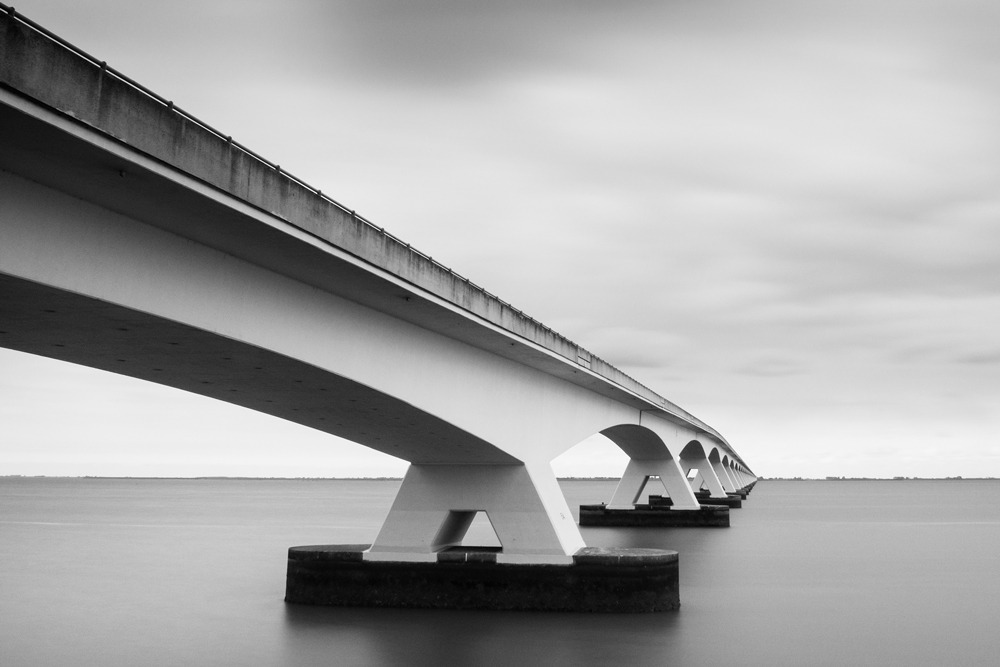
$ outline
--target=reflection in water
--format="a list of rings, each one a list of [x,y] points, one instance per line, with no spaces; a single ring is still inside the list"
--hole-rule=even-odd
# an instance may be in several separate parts
[[[613,615],[609,614],[566,614],[542,612],[516,612],[329,608],[285,605],[285,652],[296,657],[296,664],[333,657],[349,665],[477,665],[500,664],[568,666],[623,664],[650,664],[651,651],[657,658],[654,664],[669,664],[673,658],[681,659],[675,647],[664,646],[662,640],[672,633],[678,622],[678,614]]]

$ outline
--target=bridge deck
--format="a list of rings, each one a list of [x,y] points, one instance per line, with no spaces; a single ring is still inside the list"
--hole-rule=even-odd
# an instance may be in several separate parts
[[[295,278],[350,299],[364,293],[364,302],[390,314],[520,362],[629,403],[653,409],[671,419],[725,440],[712,428],[602,360],[336,202],[85,53],[4,13],[0,13],[0,87],[7,104],[0,104],[0,132],[5,151],[0,152],[0,167],[220,250],[265,267],[276,267]],[[49,124],[18,110],[19,102],[42,104],[55,112]],[[157,214],[166,199],[174,211],[185,208],[189,215],[167,217]],[[143,164],[127,156],[133,150],[149,158]],[[114,188],[115,180],[129,186]]]

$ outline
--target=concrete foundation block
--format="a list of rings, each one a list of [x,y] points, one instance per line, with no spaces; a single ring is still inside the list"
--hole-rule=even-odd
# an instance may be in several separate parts
[[[707,495],[696,494],[696,499],[703,505],[724,505],[732,509],[737,509],[742,507],[742,498],[737,495],[728,494],[725,498],[713,498]],[[648,503],[652,508],[661,507],[669,507],[673,505],[672,499],[668,497],[657,495],[650,495],[648,498]]]
[[[617,549],[583,548],[574,555],[572,563],[566,565],[497,563],[496,552],[458,549],[439,553],[437,562],[364,560],[363,553],[368,545],[293,546],[289,551],[285,602],[298,604],[342,606],[598,612],[649,612],[671,610],[679,608],[679,562],[677,552],[654,549]]]
[[[730,527],[729,507],[721,505],[703,505],[697,510],[675,510],[668,506],[656,505],[636,505],[634,509],[610,509],[602,505],[580,505],[580,525],[594,527]]]

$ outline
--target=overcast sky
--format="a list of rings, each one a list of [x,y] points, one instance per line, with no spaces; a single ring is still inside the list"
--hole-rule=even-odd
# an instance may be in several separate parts
[[[764,476],[1000,476],[1000,4],[989,0],[684,1],[484,2],[349,0],[222,1],[22,0],[17,9],[569,337],[712,425]],[[0,474],[247,475],[338,476],[401,474],[405,464],[348,443],[239,408],[119,377],[0,349]],[[596,439],[557,461],[557,474],[619,475],[626,461],[611,445]]]

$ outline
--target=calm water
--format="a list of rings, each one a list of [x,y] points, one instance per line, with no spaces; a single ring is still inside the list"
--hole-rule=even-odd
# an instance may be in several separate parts
[[[680,551],[682,609],[677,613],[622,615],[312,608],[282,603],[286,548],[295,544],[372,542],[399,482],[351,481],[129,480],[15,479],[0,479],[0,665],[484,665],[505,664],[585,667],[591,665],[866,665],[1000,665],[1000,482],[956,481],[834,482],[761,482],[742,509],[733,511],[731,529],[584,529],[588,545],[668,547]],[[563,486],[571,506],[609,499],[613,482],[565,482]]]

